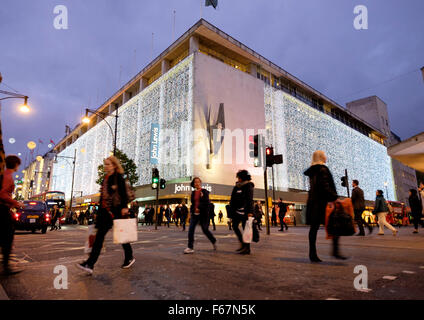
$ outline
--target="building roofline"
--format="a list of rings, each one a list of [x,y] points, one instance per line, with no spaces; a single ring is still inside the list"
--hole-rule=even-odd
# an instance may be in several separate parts
[[[335,106],[343,112],[367,126],[373,131],[379,134],[382,137],[389,138],[379,130],[356,115],[340,105],[336,102],[298,78],[263,56],[226,33],[206,20],[202,18],[194,24],[176,40],[158,55],[140,71],[135,75],[125,84],[116,91],[103,103],[95,110],[99,111],[109,105],[115,100],[124,92],[142,78],[145,73],[157,65],[167,54],[194,35],[199,28],[203,26],[216,33],[224,39],[237,46],[249,54],[258,59],[270,68],[275,70],[284,75],[285,77],[303,87],[315,95],[319,97],[331,105]],[[55,147],[59,145],[76,131],[86,124],[78,123],[71,132],[60,140]]]

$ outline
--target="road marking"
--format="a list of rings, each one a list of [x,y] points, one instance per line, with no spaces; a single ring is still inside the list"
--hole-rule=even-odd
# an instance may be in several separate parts
[[[372,289],[368,288],[363,288],[361,289],[357,289],[357,291],[368,293],[372,291]]]
[[[332,298],[328,298],[325,300],[340,300],[342,299]]]
[[[424,269],[424,266],[420,266],[420,269]]]
[[[383,276],[383,279],[387,280],[391,280],[392,281],[398,278],[395,276]]]
[[[401,272],[404,272],[402,273],[409,274],[414,274],[417,272],[405,270]]]

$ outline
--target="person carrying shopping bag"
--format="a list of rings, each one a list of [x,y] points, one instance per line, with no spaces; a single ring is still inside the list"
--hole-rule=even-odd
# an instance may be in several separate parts
[[[246,243],[243,239],[242,233],[239,228],[240,222],[244,231],[246,223],[249,217],[254,217],[253,196],[254,185],[251,181],[251,176],[247,170],[241,170],[236,173],[237,181],[235,186],[233,189],[230,202],[230,206],[232,222],[232,227],[237,237],[240,242],[241,246],[237,251],[240,254],[250,254],[250,243]]]
[[[389,210],[387,202],[383,195],[383,191],[381,190],[377,190],[376,193],[376,198],[373,213],[375,215],[377,215],[379,228],[379,232],[378,235],[384,235],[384,226],[385,226],[390,230],[392,231],[394,237],[397,233],[397,230],[391,225],[387,222],[386,217],[388,213]]]
[[[127,205],[129,201],[127,193],[126,182],[123,176],[124,171],[118,159],[113,155],[104,160],[104,168],[106,175],[101,185],[100,194],[100,206],[95,225],[97,232],[89,258],[76,266],[89,274],[93,273],[94,266],[98,259],[102,248],[105,236],[113,225],[113,220],[127,217],[129,213]],[[121,267],[125,269],[131,267],[135,261],[130,243],[124,243],[122,246],[124,250],[125,256],[124,262]]]
[[[209,192],[201,187],[201,182],[200,178],[196,177],[191,181],[191,187],[196,189],[191,193],[191,202],[192,204],[190,208],[190,223],[188,235],[188,247],[184,251],[185,254],[190,254],[194,253],[194,235],[195,229],[197,224],[200,223],[203,232],[211,242],[214,250],[217,250],[216,243],[216,239],[208,229],[209,223],[209,211],[210,207]]]

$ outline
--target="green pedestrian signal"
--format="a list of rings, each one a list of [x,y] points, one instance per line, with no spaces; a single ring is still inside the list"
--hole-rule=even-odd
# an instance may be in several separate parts
[[[164,179],[160,179],[160,189],[165,189],[166,187],[166,180]]]

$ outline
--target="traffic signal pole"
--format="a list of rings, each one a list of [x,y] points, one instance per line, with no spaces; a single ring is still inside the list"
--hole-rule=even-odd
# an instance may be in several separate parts
[[[154,218],[155,220],[155,230],[157,230],[157,212],[158,208],[159,192],[159,185],[156,189],[156,193],[155,210]]]
[[[265,195],[266,213],[266,221],[267,235],[270,235],[269,215],[268,194],[268,190],[267,171],[267,167],[265,164],[264,169],[264,183]]]

